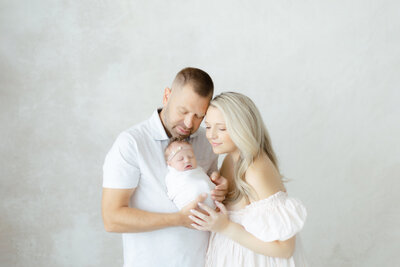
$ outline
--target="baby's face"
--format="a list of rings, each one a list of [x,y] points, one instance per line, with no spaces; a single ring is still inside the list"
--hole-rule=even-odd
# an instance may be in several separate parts
[[[168,165],[174,168],[179,171],[184,171],[193,169],[197,168],[197,162],[192,148],[191,145],[187,144],[178,143],[176,144],[171,145],[170,152],[171,150],[170,155],[176,151],[178,151],[176,153],[171,160],[168,161]],[[183,148],[179,150],[179,147]]]

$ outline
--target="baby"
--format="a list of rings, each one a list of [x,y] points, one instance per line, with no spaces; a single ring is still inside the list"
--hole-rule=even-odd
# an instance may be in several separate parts
[[[195,199],[199,195],[205,192],[208,196],[204,203],[213,208],[216,206],[210,196],[210,191],[214,189],[215,186],[202,168],[197,166],[197,162],[191,144],[186,141],[177,139],[172,139],[165,150],[165,158],[168,165],[168,172],[165,179],[169,198],[173,201],[178,208],[181,209]]]

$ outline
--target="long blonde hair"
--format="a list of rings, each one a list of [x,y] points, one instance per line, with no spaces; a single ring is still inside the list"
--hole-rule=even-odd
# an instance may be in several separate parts
[[[214,98],[209,105],[219,109],[223,115],[226,124],[227,130],[232,140],[238,149],[240,153],[239,159],[234,168],[234,179],[235,186],[227,195],[225,202],[234,202],[244,197],[249,201],[249,197],[254,198],[254,190],[245,180],[245,173],[255,158],[259,156],[264,152],[274,165],[279,173],[278,162],[275,153],[272,148],[270,138],[259,111],[251,99],[243,94],[232,92],[224,92]]]

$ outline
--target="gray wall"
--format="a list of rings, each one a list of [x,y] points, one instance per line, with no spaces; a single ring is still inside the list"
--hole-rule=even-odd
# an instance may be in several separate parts
[[[400,49],[400,2],[394,0],[282,1],[0,1],[0,149],[1,200],[0,207],[0,266],[122,266],[121,236],[103,231],[100,209],[102,174],[101,167],[106,154],[119,132],[147,118],[156,107],[161,105],[163,89],[170,84],[177,71],[186,66],[196,66],[204,69],[214,78],[217,93],[229,90],[241,92],[251,97],[259,107],[269,130],[285,176],[292,179],[288,186],[289,193],[300,198],[308,206],[309,217],[302,235],[311,266],[399,266],[398,246],[400,239],[398,202],[400,163],[399,149]]]

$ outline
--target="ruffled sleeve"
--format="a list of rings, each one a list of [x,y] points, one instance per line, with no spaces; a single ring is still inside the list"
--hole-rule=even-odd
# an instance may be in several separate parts
[[[241,222],[245,229],[256,237],[265,242],[275,241],[276,240],[284,241],[292,237],[303,228],[307,215],[306,209],[300,200],[288,197],[287,193],[281,191],[265,199],[254,202],[245,208],[245,213]]]

